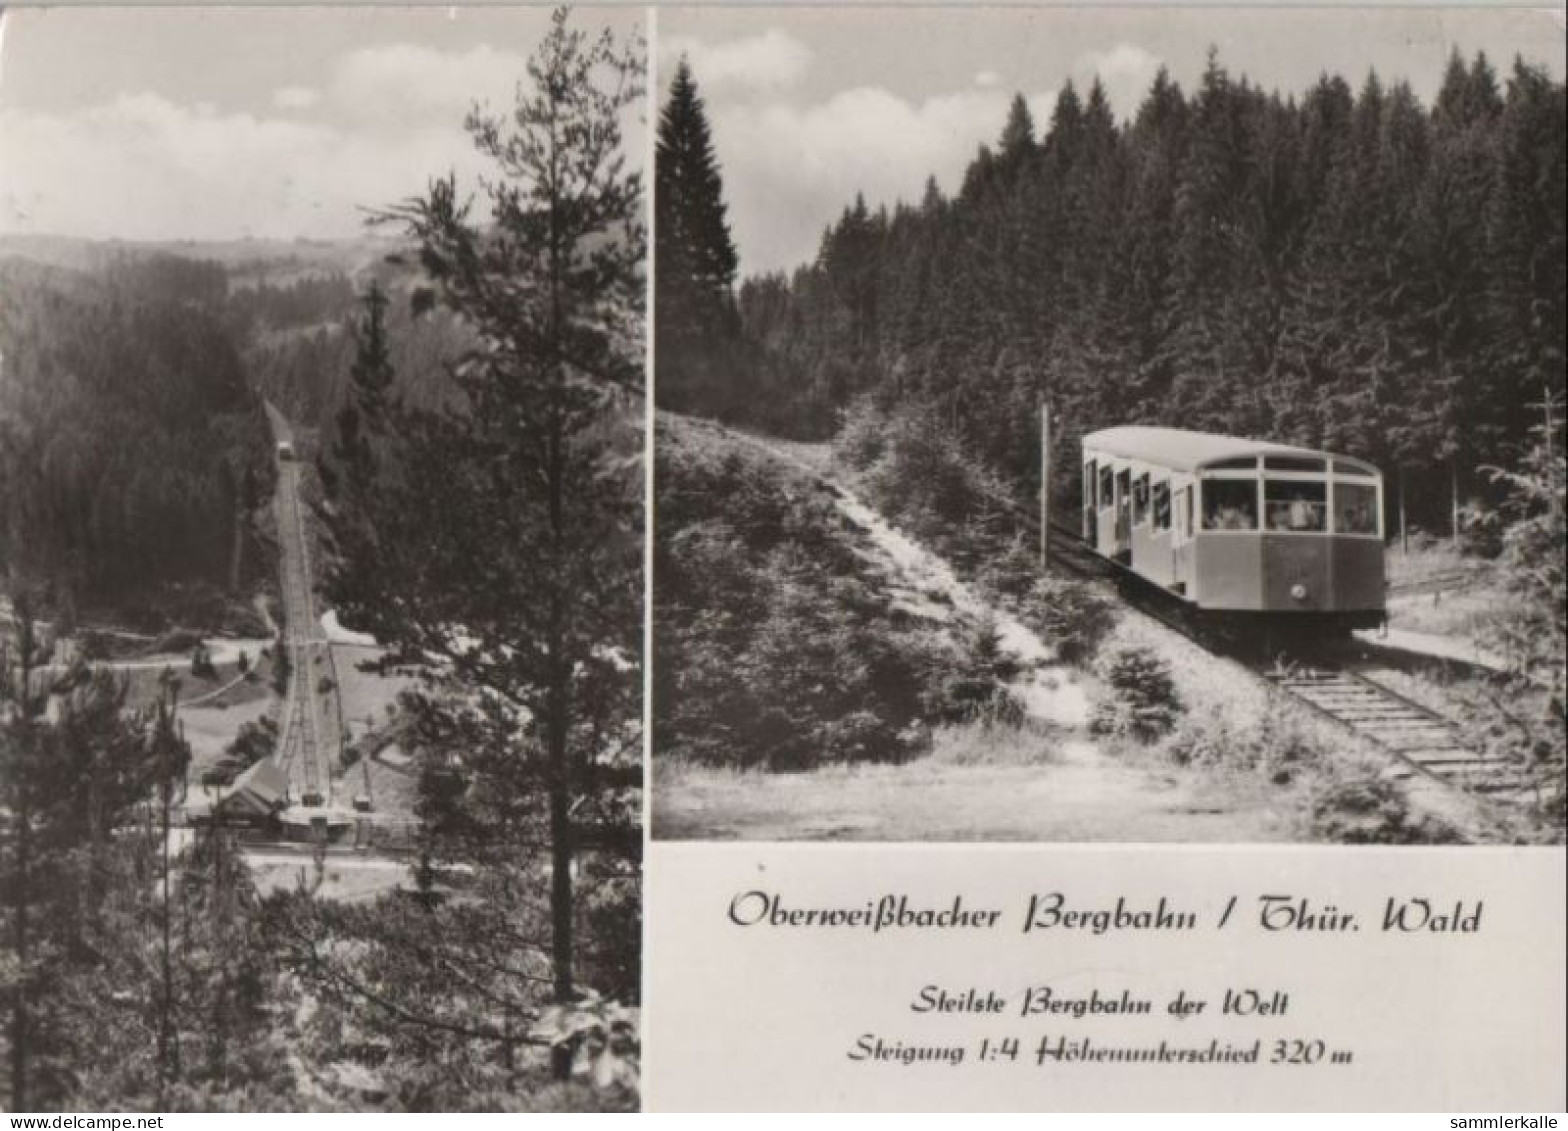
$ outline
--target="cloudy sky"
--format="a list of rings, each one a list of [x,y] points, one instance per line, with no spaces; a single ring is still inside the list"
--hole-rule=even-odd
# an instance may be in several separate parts
[[[1041,128],[1047,123],[1056,92],[1069,77],[1083,90],[1098,73],[1119,116],[1129,116],[1162,63],[1188,91],[1202,72],[1210,43],[1231,73],[1285,93],[1304,91],[1326,70],[1342,73],[1356,86],[1371,68],[1387,80],[1406,78],[1423,101],[1434,94],[1450,49],[1485,50],[1501,71],[1520,53],[1561,79],[1565,69],[1562,13],[1515,10],[1284,10],[1105,8],[1053,9],[755,10],[661,9],[658,15],[658,62],[666,80],[681,53],[689,58],[710,113],[743,273],[791,267],[814,255],[820,234],[859,190],[873,204],[918,199],[928,173],[947,191],[955,190],[978,145],[998,137],[1014,92],[1026,95]]]
[[[135,239],[351,236],[363,232],[363,208],[389,205],[423,190],[430,177],[452,169],[469,178],[486,167],[461,128],[465,112],[476,99],[505,108],[548,21],[548,9],[404,9],[95,10],[9,9],[0,32],[0,231]],[[611,23],[624,34],[643,23],[640,11],[579,13],[581,25]]]

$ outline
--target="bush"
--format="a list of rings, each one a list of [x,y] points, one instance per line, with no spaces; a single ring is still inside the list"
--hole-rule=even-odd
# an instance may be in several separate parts
[[[1114,602],[1084,583],[1050,577],[1036,579],[1020,612],[1026,623],[1056,648],[1058,657],[1062,662],[1085,668],[1092,663],[1105,639],[1117,624],[1118,608]]]
[[[883,455],[887,447],[887,422],[867,397],[852,401],[842,412],[840,430],[833,444],[834,454],[837,460],[853,471],[862,472],[874,465]]]
[[[280,632],[273,650],[273,687],[276,693],[281,696],[287,695],[291,677],[291,662],[288,645]]]
[[[1007,526],[1008,492],[1002,481],[974,455],[971,445],[953,428],[929,410],[911,410],[879,417],[866,407],[866,422],[855,427],[868,432],[881,422],[878,441],[855,441],[845,458],[847,462],[875,451],[878,456],[862,468],[861,482],[869,502],[908,533],[932,546],[960,566],[977,565],[1003,549],[1001,533]]]
[[[655,534],[655,574],[658,584],[654,643],[654,749],[699,763],[793,771],[835,762],[902,761],[924,750],[933,713],[941,703],[957,718],[995,695],[994,662],[963,657],[930,625],[893,608],[881,579],[859,551],[860,535],[845,526],[834,503],[808,479],[734,444],[712,444],[706,436],[677,433],[657,450],[660,518]],[[939,682],[973,680],[949,694],[934,690]]]
[[[1129,737],[1141,743],[1151,743],[1171,733],[1184,710],[1168,665],[1147,648],[1125,647],[1112,654],[1099,672],[1109,694],[1097,707],[1090,726],[1092,734],[1116,737]]]
[[[1445,822],[1429,815],[1412,821],[1408,801],[1392,782],[1376,778],[1364,778],[1334,785],[1319,796],[1313,804],[1314,831],[1324,840],[1342,844],[1440,844],[1463,843],[1461,835]]]
[[[225,748],[223,755],[203,777],[203,784],[227,784],[252,765],[271,755],[275,750],[279,735],[278,725],[272,718],[264,716],[256,720],[242,724],[233,741]]]
[[[190,669],[193,678],[210,679],[216,678],[218,673],[211,657],[211,653],[205,643],[199,641],[192,650]]]
[[[987,620],[977,624],[968,631],[954,663],[936,674],[934,685],[927,694],[928,715],[938,723],[984,722],[1005,725],[1022,723],[1023,707],[1010,690],[1010,685],[1020,674],[1019,662],[1001,648],[999,632],[994,622]]]
[[[110,638],[104,634],[88,630],[79,635],[79,649],[81,658],[90,663],[104,662],[113,658],[114,648]]]
[[[1028,601],[1034,588],[1042,579],[1039,566],[1037,546],[1021,537],[1012,537],[987,553],[977,566],[976,582],[982,589],[1007,599],[1010,604],[1017,606]]]

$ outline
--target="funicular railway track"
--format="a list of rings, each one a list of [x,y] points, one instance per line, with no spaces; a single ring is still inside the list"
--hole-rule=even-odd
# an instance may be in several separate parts
[[[290,670],[277,758],[292,787],[297,787],[297,799],[307,805],[330,804],[331,776],[326,762],[318,700],[311,680],[315,660],[323,645],[315,614],[307,533],[299,498],[300,470],[297,462],[279,459],[278,525],[281,548],[285,638]]]
[[[1052,521],[1048,536],[1048,557],[1054,568],[1079,580],[1110,580],[1124,602],[1210,652],[1235,661],[1313,712],[1366,739],[1404,765],[1407,776],[1416,775],[1474,794],[1488,795],[1522,788],[1522,781],[1505,763],[1487,758],[1471,744],[1455,722],[1364,674],[1343,653],[1343,642],[1312,642],[1296,637],[1281,649],[1257,648],[1257,642],[1231,639],[1196,619],[1189,610],[1134,571],[1092,551],[1071,527]],[[1015,512],[1038,537],[1039,518],[1020,505]]]

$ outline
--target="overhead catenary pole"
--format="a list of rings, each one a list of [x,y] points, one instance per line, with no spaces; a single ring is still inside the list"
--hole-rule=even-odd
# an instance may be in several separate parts
[[[1451,482],[1451,520],[1452,542],[1457,548],[1460,540],[1462,522],[1459,486],[1459,475],[1457,457],[1453,457],[1450,462]]]
[[[1041,402],[1041,454],[1039,564],[1042,572],[1046,569],[1048,557],[1047,549],[1050,512],[1051,450],[1050,407],[1048,402]]]
[[[1409,557],[1409,544],[1405,502],[1405,474],[1403,464],[1398,468],[1398,514],[1401,551],[1404,556]]]

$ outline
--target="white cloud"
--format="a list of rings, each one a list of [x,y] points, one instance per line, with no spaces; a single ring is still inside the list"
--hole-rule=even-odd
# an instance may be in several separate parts
[[[457,54],[406,45],[353,51],[340,58],[322,88],[285,87],[271,93],[272,113],[223,112],[209,103],[188,105],[151,93],[128,94],[89,108],[52,112],[0,107],[0,229],[126,239],[344,236],[361,229],[366,209],[384,208],[425,190],[430,178],[456,172],[460,186],[474,188],[480,174],[494,174],[493,163],[477,151],[462,122],[475,100],[499,110],[511,105],[526,66],[522,56],[485,47]],[[644,128],[639,111],[622,116],[625,153],[641,155]]]
[[[272,103],[277,108],[285,110],[305,110],[314,107],[320,100],[320,92],[310,87],[296,86],[288,86],[276,90],[272,97]]]
[[[1162,63],[1160,58],[1143,48],[1123,41],[1104,51],[1089,51],[1079,57],[1073,69],[1075,79],[1083,84],[1084,94],[1095,76],[1099,77],[1114,111],[1120,119],[1127,120],[1133,116],[1147,94]]]
[[[463,53],[443,52],[415,44],[394,44],[351,51],[339,60],[325,92],[325,107],[361,124],[401,126],[413,123],[441,123],[456,127],[476,101],[502,108],[512,103],[518,82],[527,74],[524,55],[481,45]]]
[[[361,225],[364,207],[382,207],[423,189],[429,175],[454,168],[471,179],[482,161],[460,128],[416,128],[398,134],[352,133],[325,125],[184,106],[153,94],[136,94],[67,114],[0,109],[0,198],[8,206],[0,228],[126,239],[335,236],[351,233]],[[22,153],[26,160],[5,159]]]
[[[928,176],[934,175],[945,193],[955,192],[980,143],[993,144],[1000,135],[1012,96],[999,90],[966,90],[913,103],[877,87],[842,91],[826,101],[803,108],[781,105],[754,107],[733,104],[714,110],[712,118],[734,233],[746,272],[792,268],[814,255],[820,233],[860,191],[872,207],[900,199],[917,203]],[[1028,100],[1037,121],[1048,121],[1055,95],[1033,95]]]
[[[769,29],[756,35],[719,43],[707,43],[693,36],[660,36],[660,73],[666,75],[672,73],[678,59],[683,56],[688,59],[700,89],[743,88],[757,90],[775,90],[790,87],[802,78],[811,64],[812,52],[805,44],[779,29]]]
[[[982,70],[975,75],[973,80],[976,86],[983,88],[992,88],[998,86],[1001,80],[999,74],[992,70]]]

